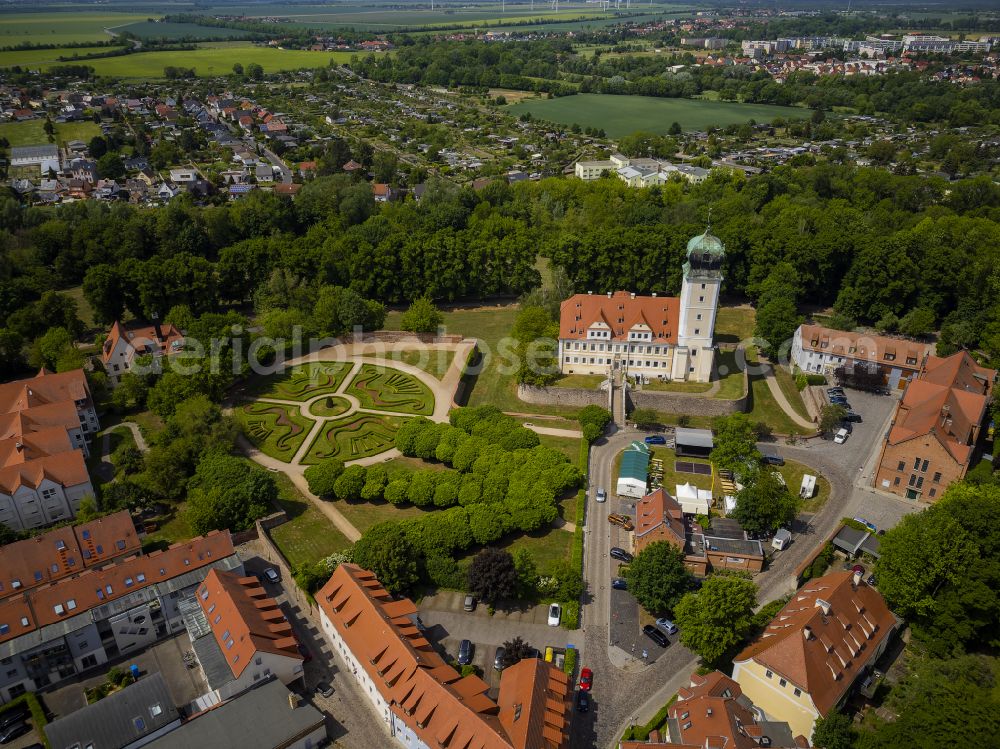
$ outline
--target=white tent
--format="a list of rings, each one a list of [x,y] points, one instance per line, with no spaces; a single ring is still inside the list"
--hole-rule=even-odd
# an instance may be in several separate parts
[[[689,483],[682,485],[676,485],[676,498],[684,513],[696,515],[708,515],[712,500],[712,491],[699,489]]]

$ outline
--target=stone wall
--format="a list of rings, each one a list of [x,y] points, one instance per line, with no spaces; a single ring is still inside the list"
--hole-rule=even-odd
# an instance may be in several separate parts
[[[523,402],[539,405],[554,405],[581,408],[588,405],[596,405],[609,409],[609,392],[597,389],[548,387],[539,387],[523,385],[518,385],[518,396]]]
[[[628,389],[629,412],[635,408],[647,408],[666,413],[694,416],[723,416],[733,413],[746,411],[748,398],[746,394],[742,397],[734,400],[722,400],[699,394],[652,391],[639,391]]]

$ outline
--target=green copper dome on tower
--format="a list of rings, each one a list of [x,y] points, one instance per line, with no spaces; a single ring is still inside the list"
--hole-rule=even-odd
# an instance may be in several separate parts
[[[725,252],[724,246],[721,240],[710,232],[710,226],[705,232],[690,239],[687,245],[687,254],[689,258],[692,253],[705,253],[713,255],[724,256]]]
[[[687,259],[683,267],[685,277],[695,276],[709,278],[716,278],[721,277],[721,270],[725,252],[725,247],[721,240],[711,232],[710,218],[709,224],[706,228],[705,232],[690,239],[687,245]]]

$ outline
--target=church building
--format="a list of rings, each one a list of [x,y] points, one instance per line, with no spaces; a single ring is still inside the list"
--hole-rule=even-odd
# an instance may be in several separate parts
[[[680,297],[641,296],[625,291],[609,292],[605,295],[577,294],[561,303],[559,351],[560,371],[564,374],[593,374],[608,375],[617,369],[626,374],[651,379],[708,382],[712,376],[714,357],[713,338],[721,284],[725,245],[709,230],[689,240]]]

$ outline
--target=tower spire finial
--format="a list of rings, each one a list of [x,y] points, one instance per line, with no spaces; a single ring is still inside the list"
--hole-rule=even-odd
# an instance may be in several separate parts
[[[712,206],[709,206],[708,211],[708,216],[706,229],[705,234],[709,233],[711,229]]]

